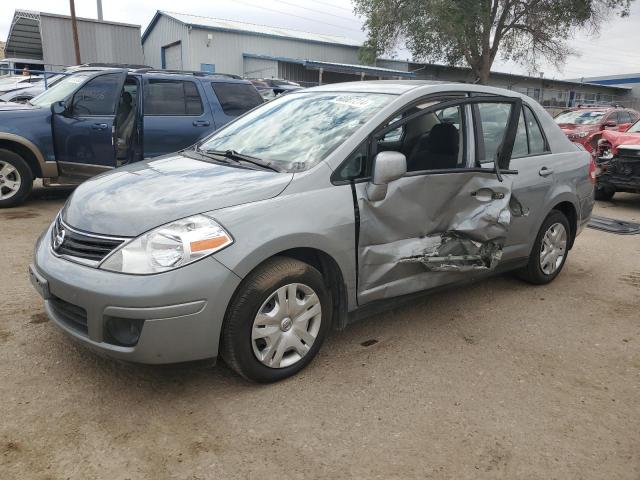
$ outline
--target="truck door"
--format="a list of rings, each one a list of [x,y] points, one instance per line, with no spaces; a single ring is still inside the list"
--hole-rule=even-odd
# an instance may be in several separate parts
[[[151,78],[145,80],[143,109],[144,117],[143,125],[144,153],[144,157],[152,157],[178,151],[192,145],[212,132],[215,127],[208,102],[203,100],[201,84],[193,80],[163,78],[159,79]]]
[[[83,84],[65,101],[64,112],[54,113],[52,117],[52,124],[55,152],[60,170],[64,176],[85,178],[115,167],[115,151],[113,141],[113,131],[116,109],[126,76],[126,70],[110,70],[89,75]]]
[[[513,213],[511,207],[512,177],[516,172],[508,170],[521,108],[520,98],[489,96],[428,101],[409,108],[400,115],[401,119],[381,128],[370,142],[370,159],[381,150],[397,151],[405,155],[407,162],[407,174],[389,183],[382,199],[370,194],[371,183],[353,183],[359,217],[358,253],[358,300],[360,304],[407,294],[462,280],[479,273],[492,270],[499,264],[508,235]],[[503,122],[502,117],[489,119],[483,126],[495,142],[491,165],[479,165],[477,158],[472,106],[483,103],[507,106],[507,118]],[[402,129],[400,145],[389,148],[386,135],[391,131],[396,135],[398,127]]]

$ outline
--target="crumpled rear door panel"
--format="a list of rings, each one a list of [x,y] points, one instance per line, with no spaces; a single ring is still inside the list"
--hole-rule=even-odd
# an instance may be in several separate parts
[[[462,171],[454,173],[406,176],[390,184],[386,199],[372,203],[367,199],[363,183],[358,185],[358,200],[360,215],[358,297],[361,304],[374,300],[389,298],[419,291],[460,280],[461,276],[494,269],[500,260],[511,222],[512,211],[510,207],[512,180],[506,175],[501,183],[493,172]],[[520,206],[516,203],[513,209],[517,214]]]

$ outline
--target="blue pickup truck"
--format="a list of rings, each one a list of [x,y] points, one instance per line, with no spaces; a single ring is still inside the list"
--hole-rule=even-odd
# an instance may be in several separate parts
[[[77,184],[89,177],[122,165],[186,148],[233,119],[264,101],[250,82],[232,75],[140,69],[92,68],[78,71],[57,82],[54,86],[25,104],[5,103],[0,106],[0,208],[17,206],[30,195],[34,178],[42,178],[44,185]]]

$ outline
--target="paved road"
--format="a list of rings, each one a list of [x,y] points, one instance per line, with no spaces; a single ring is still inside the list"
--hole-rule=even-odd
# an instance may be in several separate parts
[[[73,344],[47,320],[40,302],[25,273],[36,237],[52,219],[69,192],[37,190],[33,200],[22,208],[0,211],[0,451],[0,479],[176,479],[279,478],[588,479],[640,479],[640,236],[617,236],[588,229],[578,239],[563,273],[552,285],[534,288],[507,275],[437,295],[409,306],[368,319],[330,337],[311,366],[295,378],[270,386],[247,384],[221,365],[213,369],[204,363],[163,367],[129,365],[103,359]],[[600,203],[597,214],[640,221],[640,195],[618,195],[614,203]]]

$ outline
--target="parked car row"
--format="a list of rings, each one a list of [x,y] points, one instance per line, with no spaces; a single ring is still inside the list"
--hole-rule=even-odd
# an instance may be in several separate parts
[[[597,166],[596,173],[596,187],[595,198],[599,200],[609,200],[618,192],[640,193],[640,113],[635,110],[617,107],[599,107],[594,106],[575,108],[561,113],[555,117],[556,122],[562,129],[570,140],[582,146],[591,153]]]
[[[331,328],[343,329],[350,320],[408,297],[446,285],[458,285],[502,271],[514,270],[531,284],[550,283],[562,270],[575,239],[589,220],[593,205],[594,165],[587,152],[574,147],[542,107],[533,100],[512,91],[467,84],[456,85],[427,82],[353,82],[290,92],[234,118],[262,101],[250,82],[224,77],[113,70],[75,73],[22,109],[14,108],[1,129],[17,128],[41,149],[45,165],[76,176],[128,164],[80,184],[38,242],[30,275],[52,321],[75,340],[95,350],[120,359],[146,363],[169,363],[221,356],[238,374],[261,383],[283,379],[301,370],[314,358]],[[174,150],[172,154],[140,161],[134,160]]]
[[[262,103],[262,98],[250,82],[231,75],[156,71],[148,67],[127,69],[86,65],[56,80],[53,86],[25,104],[8,103],[0,104],[0,207],[15,206],[24,201],[30,193],[34,178],[42,178],[46,184],[76,184],[94,175],[122,165],[177,151],[194,144],[231,120]]]

